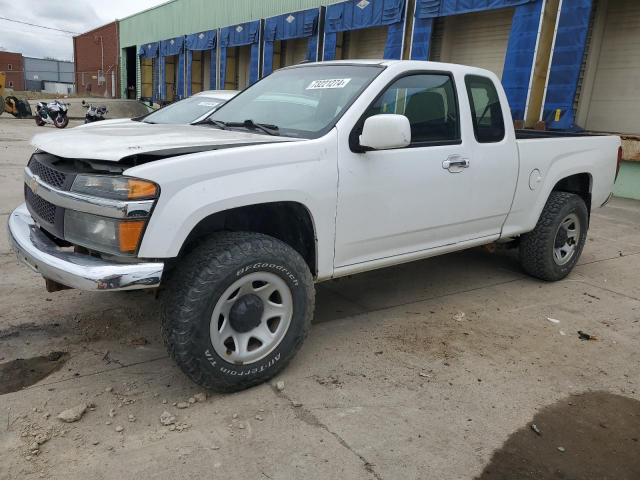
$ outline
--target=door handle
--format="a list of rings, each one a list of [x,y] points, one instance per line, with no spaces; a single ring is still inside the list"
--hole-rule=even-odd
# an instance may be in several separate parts
[[[470,167],[470,163],[469,159],[456,156],[452,156],[445,160],[442,164],[443,169],[446,169],[453,173],[456,173],[462,171],[462,169]]]

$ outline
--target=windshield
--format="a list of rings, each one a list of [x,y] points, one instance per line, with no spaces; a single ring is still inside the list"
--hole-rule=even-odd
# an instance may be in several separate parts
[[[192,123],[204,115],[211,112],[217,107],[224,103],[224,100],[202,96],[194,96],[171,104],[145,117],[143,121],[147,123],[170,124],[187,124]]]
[[[343,113],[366,87],[382,72],[383,67],[367,65],[326,65],[319,64],[276,71],[240,94],[209,117],[211,123],[222,126],[221,122],[233,127],[255,124],[263,124],[275,130],[279,135],[306,138],[318,138],[332,128]],[[260,129],[244,127],[262,134]]]

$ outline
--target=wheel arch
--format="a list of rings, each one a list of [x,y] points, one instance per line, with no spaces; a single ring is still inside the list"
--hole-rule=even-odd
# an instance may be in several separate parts
[[[271,236],[287,244],[299,253],[307,264],[313,276],[317,276],[318,270],[318,253],[316,229],[313,217],[309,209],[301,203],[294,201],[275,201],[270,202],[251,204],[232,208],[213,213],[203,218],[192,228],[182,245],[178,258],[191,251],[200,240],[214,233],[221,231],[243,231],[259,233]]]
[[[570,175],[558,180],[552,189],[552,192],[558,191],[576,194],[584,200],[589,214],[590,216],[591,210],[592,196],[593,178],[591,174],[587,172],[583,172]]]

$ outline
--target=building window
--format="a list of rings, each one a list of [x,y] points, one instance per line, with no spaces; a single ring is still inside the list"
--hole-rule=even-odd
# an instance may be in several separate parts
[[[12,64],[8,64],[8,70],[13,70],[13,68]]]
[[[13,88],[14,84],[13,85],[13,81],[9,81],[8,87],[9,86],[11,88]]]

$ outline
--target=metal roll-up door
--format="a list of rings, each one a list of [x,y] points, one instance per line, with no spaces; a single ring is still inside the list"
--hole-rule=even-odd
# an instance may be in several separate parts
[[[452,16],[446,18],[441,61],[474,66],[491,70],[500,78],[502,75],[514,10],[512,7],[507,9],[493,10],[484,12]]]
[[[387,26],[362,29],[346,32],[349,36],[348,46],[346,59],[382,59],[384,55],[384,51],[387,38],[388,28]]]
[[[440,58],[442,58],[442,52],[443,42],[444,28],[445,22],[443,17],[439,17],[434,20],[429,56],[429,60],[437,62],[444,61]]]
[[[590,48],[589,55],[598,55],[595,63],[588,60],[595,68],[590,96],[585,95],[579,102],[580,111],[586,107],[585,117],[584,128],[589,130],[636,134],[640,132],[640,58],[640,3],[636,0],[610,0],[606,2],[600,2],[598,6],[604,10],[597,13],[603,16],[604,27],[599,48]]]
[[[297,39],[293,39],[285,41],[285,55],[286,61],[285,65],[295,65],[300,63],[306,60],[308,48],[309,40],[308,38],[301,38]]]
[[[154,64],[154,59],[150,58],[140,58],[140,73],[141,85],[140,84],[141,95],[140,96],[144,98],[151,98],[153,95]]]

